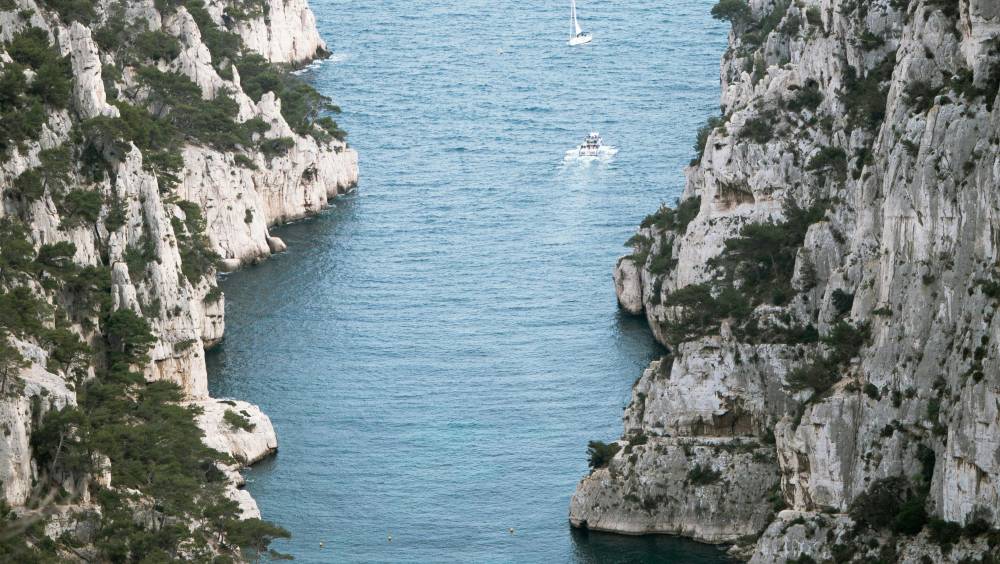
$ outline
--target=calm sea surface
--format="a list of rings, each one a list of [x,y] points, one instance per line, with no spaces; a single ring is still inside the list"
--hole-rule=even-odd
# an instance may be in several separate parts
[[[568,48],[569,2],[494,0],[310,0],[334,57],[302,74],[345,109],[339,119],[362,158],[359,190],[319,217],[275,230],[290,246],[289,252],[225,279],[228,327],[224,344],[209,357],[211,393],[256,402],[272,417],[279,435],[280,454],[248,472],[249,487],[266,517],[290,529],[294,539],[275,545],[305,562],[721,562],[717,549],[664,536],[635,538],[570,531],[567,504],[577,482],[587,471],[586,443],[617,438],[630,387],[648,361],[661,353],[642,321],[618,313],[610,273],[623,244],[644,216],[680,194],[696,129],[718,106],[718,68],[727,30],[707,14],[716,0],[579,0],[580,19],[596,40],[586,47]],[[564,162],[564,154],[593,129],[621,151],[608,163]]]

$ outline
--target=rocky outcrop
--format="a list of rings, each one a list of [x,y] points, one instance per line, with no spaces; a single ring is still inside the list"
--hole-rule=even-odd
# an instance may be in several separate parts
[[[261,513],[255,501],[246,490],[242,489],[246,482],[240,472],[241,467],[253,464],[277,452],[278,443],[275,431],[269,418],[255,405],[236,400],[216,399],[207,399],[189,403],[201,411],[197,419],[198,426],[204,433],[204,442],[210,447],[231,456],[234,461],[233,465],[227,465],[224,470],[229,479],[227,495],[238,503],[243,518],[261,518]]]
[[[205,434],[204,442],[211,447],[229,455],[242,464],[252,464],[263,459],[277,451],[277,438],[270,420],[257,406],[242,401],[221,399],[210,399],[191,403],[201,410],[197,423]],[[236,419],[242,422],[236,425],[225,419],[228,412]]]
[[[217,23],[231,27],[242,39],[245,47],[260,54],[270,61],[277,63],[301,64],[326,54],[326,45],[317,30],[315,18],[306,0],[267,0],[235,18],[228,3],[215,0],[210,0],[210,10],[217,18]]]
[[[818,560],[875,558],[879,548],[861,548],[862,530],[902,561],[955,561],[988,553],[984,530],[1000,528],[1000,437],[997,300],[1000,276],[996,241],[1000,119],[1000,12],[987,0],[883,2],[751,0],[749,16],[734,13],[731,44],[722,61],[722,116],[709,123],[703,152],[687,173],[687,186],[678,208],[652,214],[632,241],[636,252],[616,265],[615,284],[623,309],[645,315],[654,334],[674,355],[668,380],[647,372],[638,382],[625,418],[625,439],[641,434],[704,442],[728,435],[757,438],[775,461],[768,471],[718,468],[719,478],[753,496],[734,506],[731,493],[720,490],[706,504],[724,511],[732,534],[713,537],[704,532],[719,516],[685,512],[676,500],[706,492],[693,488],[653,502],[630,518],[595,519],[606,530],[680,533],[709,541],[734,540],[741,533],[763,534],[751,554],[754,562],[778,562],[805,554]],[[627,507],[628,484],[681,483],[700,461],[671,459],[623,470],[620,452],[609,466],[582,480],[571,505],[571,522],[590,525],[599,509]],[[889,478],[905,485],[898,495],[939,529],[949,522],[972,530],[954,553],[938,547],[942,536],[895,525],[863,523],[854,531],[850,515],[864,519],[864,499]],[[789,507],[768,525],[758,511],[772,502],[766,485],[780,479],[780,504]],[[835,556],[839,543],[857,550]],[[713,339],[714,351],[706,355],[705,338]],[[719,421],[733,429],[721,434]]]

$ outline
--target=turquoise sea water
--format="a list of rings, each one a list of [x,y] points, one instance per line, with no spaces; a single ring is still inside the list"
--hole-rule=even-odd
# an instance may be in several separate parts
[[[581,22],[596,38],[588,47],[568,48],[569,1],[451,0],[311,0],[334,57],[302,74],[345,109],[339,119],[362,158],[359,190],[319,217],[275,230],[290,246],[289,252],[225,279],[228,328],[224,344],[209,357],[211,393],[256,402],[272,417],[279,435],[280,454],[248,472],[249,487],[266,517],[289,528],[295,537],[276,546],[305,562],[721,562],[718,549],[667,537],[628,537],[571,531],[566,521],[569,498],[586,469],[586,441],[616,439],[631,385],[648,361],[660,353],[643,322],[618,313],[610,269],[641,218],[680,193],[696,129],[718,106],[718,68],[727,30],[707,15],[714,0],[579,1]],[[611,162],[585,165],[562,157],[592,129],[621,150]]]

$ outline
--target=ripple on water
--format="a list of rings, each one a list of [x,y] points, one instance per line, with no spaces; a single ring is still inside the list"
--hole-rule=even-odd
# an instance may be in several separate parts
[[[266,517],[288,527],[295,536],[277,546],[303,562],[720,562],[717,549],[666,537],[628,537],[571,531],[566,523],[569,497],[586,467],[586,441],[617,438],[631,385],[649,359],[660,353],[642,320],[622,315],[616,308],[609,272],[625,241],[646,214],[680,194],[696,128],[718,107],[718,65],[727,31],[707,15],[715,0],[580,2],[581,17],[596,39],[583,49],[566,47],[566,1],[461,0],[312,0],[318,23],[335,57],[301,73],[345,110],[338,118],[361,155],[360,193],[345,197],[321,216],[278,229],[290,252],[225,279],[228,329],[224,345],[209,356],[211,392],[257,402],[273,418],[281,444],[280,454],[249,471],[249,487]],[[623,149],[611,163],[566,167],[563,153],[594,129]]]

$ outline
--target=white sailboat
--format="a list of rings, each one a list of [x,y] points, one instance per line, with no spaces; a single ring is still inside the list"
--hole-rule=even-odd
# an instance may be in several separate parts
[[[585,44],[592,41],[592,35],[588,32],[583,31],[577,19],[576,6],[575,0],[572,0],[571,5],[571,12],[572,34],[568,42],[569,45],[573,46]]]

